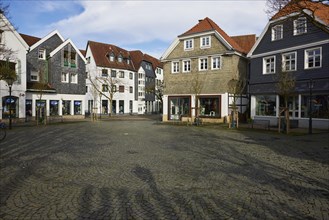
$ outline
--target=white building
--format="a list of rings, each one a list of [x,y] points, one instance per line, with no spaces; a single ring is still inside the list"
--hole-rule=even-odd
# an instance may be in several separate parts
[[[106,114],[110,114],[110,110],[112,107],[112,114],[137,114],[138,110],[137,97],[137,81],[135,68],[130,56],[129,52],[114,45],[90,41],[88,41],[86,52],[86,56],[87,62],[86,69],[88,77],[86,81],[87,92],[86,95],[86,108],[89,113]]]
[[[0,65],[4,65],[7,58],[12,68],[14,68],[17,74],[17,79],[12,86],[12,95],[10,99],[9,95],[9,88],[6,82],[2,80],[0,82],[0,119],[8,118],[10,109],[12,118],[24,118],[25,116],[26,74],[26,54],[29,47],[4,15],[0,14],[0,49],[10,50],[13,52],[9,57],[8,54],[1,52],[0,57]]]

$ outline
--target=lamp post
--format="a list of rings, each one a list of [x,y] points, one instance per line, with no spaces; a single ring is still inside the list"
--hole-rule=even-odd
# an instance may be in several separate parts
[[[12,86],[15,80],[12,78],[8,78],[4,80],[7,82],[9,89],[9,102],[10,100],[9,105],[9,129],[12,129],[12,119],[11,114],[12,114],[11,112],[12,108],[11,110],[12,99],[11,95],[12,91]]]
[[[311,78],[310,81],[308,85],[309,89],[309,128],[308,133],[311,134],[312,134],[312,91],[314,84],[313,85],[313,81]]]

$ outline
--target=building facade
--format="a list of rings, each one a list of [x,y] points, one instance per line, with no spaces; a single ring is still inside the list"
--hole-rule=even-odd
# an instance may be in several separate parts
[[[26,114],[27,117],[37,117],[42,119],[51,116],[61,116],[69,118],[77,118],[84,117],[85,110],[84,109],[85,85],[85,66],[86,62],[85,58],[70,39],[65,40],[58,31],[53,31],[43,38],[39,38],[22,34],[21,35],[30,47],[27,56],[27,70],[26,75],[27,79]]]
[[[129,52],[121,48],[114,45],[90,41],[88,41],[86,52],[87,66],[86,64],[87,76],[88,74],[87,81],[86,108],[90,113],[105,114],[137,114],[138,110],[137,103],[138,99],[136,93],[137,82],[136,71]]]
[[[7,84],[4,80],[0,80],[0,119],[8,119],[9,115],[13,118],[25,118],[25,107],[26,85],[26,54],[28,49],[28,45],[26,43],[4,15],[0,14],[0,65],[4,65],[8,62],[9,66],[16,72],[17,76],[17,80],[13,84],[11,90],[11,96],[9,96],[9,88]]]
[[[249,50],[255,41],[255,35],[241,36],[238,38],[243,47],[238,44],[233,38],[229,36],[215,23],[210,18],[205,18],[189,30],[178,36],[175,40],[165,52],[161,59],[163,64],[165,88],[164,92],[163,121],[174,120],[186,120],[193,121],[196,116],[200,117],[204,122],[223,122],[225,117],[229,116],[231,109],[232,99],[229,92],[228,83],[231,79],[243,80],[246,81],[247,73],[248,61],[245,55]],[[240,96],[238,112],[243,113],[247,110],[247,99]]]
[[[295,83],[294,87],[290,93],[288,103],[290,118],[296,122],[295,126],[307,128],[309,125],[310,114],[312,119],[313,127],[329,129],[329,30],[328,23],[329,6],[321,3],[308,2],[307,4],[297,6],[289,3],[270,20],[253,48],[248,55],[250,58],[250,81],[249,91],[251,95],[251,117],[255,119],[265,119],[270,121],[271,125],[277,126],[279,115],[285,105],[283,96],[279,88],[280,80],[285,74],[290,74]]]

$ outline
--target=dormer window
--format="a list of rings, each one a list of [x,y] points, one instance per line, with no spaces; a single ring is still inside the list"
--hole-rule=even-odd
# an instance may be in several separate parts
[[[118,56],[118,62],[122,62],[123,60],[123,58],[121,54]]]
[[[293,35],[299,35],[307,32],[307,21],[305,17],[301,17],[293,21],[294,31]]]
[[[39,47],[38,54],[38,58],[44,60],[46,59],[46,49],[40,48]]]
[[[193,50],[194,44],[194,43],[193,39],[186,39],[188,40],[184,40],[184,50]]]
[[[211,45],[211,37],[209,36],[204,36],[206,37],[201,37],[200,40],[200,47],[203,48],[209,48]]]
[[[127,61],[126,61],[129,66],[130,63],[130,58],[127,58]]]
[[[273,27],[272,28],[272,39],[271,37],[272,41],[274,41],[279,40],[283,38],[283,25],[277,25]]]
[[[115,57],[113,52],[109,54],[109,59],[112,63],[113,62]]]

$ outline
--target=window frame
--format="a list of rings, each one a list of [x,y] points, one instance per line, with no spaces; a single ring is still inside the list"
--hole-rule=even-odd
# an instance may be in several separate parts
[[[61,82],[64,83],[69,83],[69,73],[67,72],[62,72],[61,75]],[[63,76],[65,73],[65,80],[63,80]]]
[[[282,71],[284,72],[288,72],[297,71],[297,53],[295,50],[294,52],[290,52],[282,54]],[[287,57],[285,56],[290,55],[292,55],[293,54],[295,55],[294,60],[292,59],[286,59]],[[294,61],[295,62],[294,67],[294,69],[291,69],[291,65],[292,61]],[[289,65],[290,69],[288,70],[287,70],[286,66],[287,67],[286,63],[289,62]]]
[[[76,73],[70,73],[70,82],[76,84],[78,83],[78,74]]]
[[[39,48],[38,51],[38,59],[41,60],[46,60],[46,49],[44,48]]]
[[[271,74],[275,74],[276,72],[276,56],[269,56],[267,57],[263,57],[262,60],[262,65],[263,69],[262,71],[263,75]],[[270,59],[273,58],[274,58],[273,64],[274,62],[273,69],[274,69],[273,72],[266,72],[267,68],[265,67],[267,67],[267,63],[265,61]]]
[[[211,58],[211,68],[212,70],[216,70],[221,69],[222,65],[222,57],[220,56],[214,56],[212,57]],[[215,59],[219,61],[217,62],[216,63],[216,67],[214,67],[214,63]]]
[[[180,62],[178,61],[172,61],[171,69],[172,71],[170,72],[177,74],[175,73],[179,73],[180,67]]]
[[[187,51],[195,49],[194,48],[194,40],[195,39],[192,38],[184,40],[184,50]]]
[[[283,24],[277,24],[279,25],[274,25],[271,29],[271,41],[275,41],[283,39]],[[281,28],[279,30],[281,31],[279,32],[280,34],[279,38],[277,38],[278,36],[277,32],[278,32],[277,28]]]
[[[293,35],[295,36],[307,33],[307,18],[305,17],[300,17],[298,18],[293,21]],[[299,32],[299,30],[303,30],[303,32]]]
[[[199,71],[207,71],[208,69],[208,57],[201,57],[203,58],[199,58]],[[204,63],[203,60],[207,61]],[[203,67],[206,66],[206,68]]]
[[[33,71],[31,71],[30,77],[30,81],[37,82],[39,82],[39,72]],[[36,80],[32,79],[32,76],[36,76],[37,79]]]
[[[119,93],[124,93],[125,87],[124,89],[124,85],[119,85],[119,91],[118,89]]]
[[[202,49],[206,48],[210,48],[211,46],[211,36],[209,35],[205,36],[200,37],[200,48]],[[207,38],[208,40],[207,42],[206,40]],[[204,41],[205,40],[205,43]]]
[[[314,48],[305,49],[304,51],[304,69],[311,69],[322,68],[322,47],[316,47]],[[313,51],[317,50],[318,48],[320,52],[319,56],[320,58],[319,63],[321,64],[318,66],[314,66],[310,67],[309,64],[309,56],[308,51]],[[313,62],[316,63],[314,58]],[[313,55],[314,57],[317,55]]]
[[[183,65],[183,71],[184,73],[191,72],[191,60],[184,60],[182,61]],[[186,64],[186,63],[188,63],[187,67]]]

